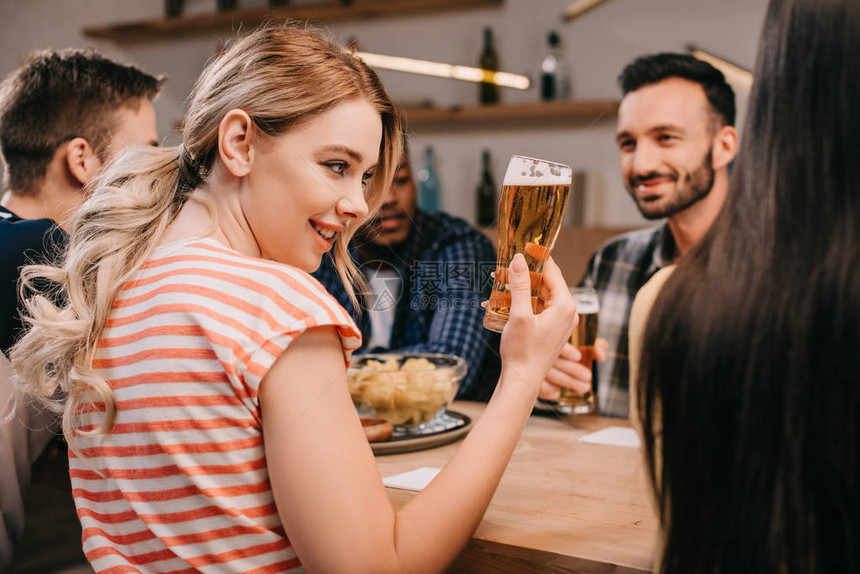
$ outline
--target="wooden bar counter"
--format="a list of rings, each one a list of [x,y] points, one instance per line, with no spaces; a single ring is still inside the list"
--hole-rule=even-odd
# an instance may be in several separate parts
[[[658,522],[650,504],[643,459],[639,448],[589,444],[579,441],[577,437],[611,426],[630,426],[625,420],[579,415],[570,417],[532,416],[492,501],[472,540],[449,571],[455,573],[482,574],[560,573],[579,572],[598,574],[640,573],[652,569]],[[442,467],[458,448],[459,442],[422,451],[376,456],[382,476],[386,477],[423,467]],[[450,409],[477,420],[484,408],[484,404],[456,401]],[[405,504],[416,493],[388,487],[389,497],[396,509]]]

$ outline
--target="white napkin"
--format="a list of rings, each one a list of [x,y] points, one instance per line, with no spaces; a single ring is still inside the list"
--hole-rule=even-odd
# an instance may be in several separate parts
[[[637,432],[631,428],[613,426],[579,437],[578,441],[594,444],[599,444],[637,448],[642,446]]]
[[[414,491],[422,491],[442,469],[433,467],[422,467],[417,469],[385,478],[383,480],[384,485],[390,487]]]

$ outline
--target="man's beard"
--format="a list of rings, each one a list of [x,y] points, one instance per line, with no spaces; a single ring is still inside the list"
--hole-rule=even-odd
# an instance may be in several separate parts
[[[632,177],[628,183],[630,192],[633,197],[642,216],[650,220],[660,219],[669,217],[688,208],[698,201],[706,197],[712,189],[715,178],[715,171],[712,165],[712,151],[710,148],[700,166],[687,175],[682,185],[678,185],[678,174],[652,174],[642,177]],[[667,198],[667,203],[659,204],[652,207],[649,203],[643,203],[636,198],[634,191],[639,182],[659,177],[668,176],[673,178],[676,183],[676,191],[672,197]]]

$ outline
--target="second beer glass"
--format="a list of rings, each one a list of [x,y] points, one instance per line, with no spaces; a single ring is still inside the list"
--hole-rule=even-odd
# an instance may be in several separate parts
[[[598,329],[599,299],[595,289],[588,287],[571,287],[570,291],[576,303],[579,321],[570,338],[570,344],[577,348],[581,354],[580,363],[591,371],[594,376],[595,345]],[[578,393],[566,387],[562,387],[558,407],[559,411],[566,414],[585,414],[594,412],[597,408],[596,395],[596,382],[592,376],[592,389],[584,393]]]
[[[532,306],[536,309],[543,268],[549,257],[564,218],[570,192],[572,171],[568,166],[544,160],[514,155],[509,162],[503,183],[499,206],[498,227],[499,238],[497,267],[494,283],[483,324],[486,329],[501,333],[509,317],[511,296],[506,272],[515,253],[523,253],[530,269]]]

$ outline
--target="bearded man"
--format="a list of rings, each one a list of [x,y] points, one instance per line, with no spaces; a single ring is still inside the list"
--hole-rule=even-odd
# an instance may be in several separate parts
[[[661,268],[679,260],[705,235],[720,211],[728,193],[729,167],[736,154],[738,137],[735,128],[735,98],[722,73],[710,65],[689,55],[662,53],[638,58],[628,65],[618,79],[624,95],[619,108],[616,139],[622,175],[628,191],[645,219],[663,221],[657,226],[624,234],[609,241],[593,255],[580,285],[595,287],[600,298],[599,333],[597,377],[594,384],[603,416],[627,417],[629,409],[628,322],[631,305],[637,291]],[[551,400],[557,397],[558,386],[566,386],[579,391],[591,384],[589,373],[577,368],[578,351],[567,345],[547,379],[548,383],[555,383],[555,393],[543,386],[540,398]]]

